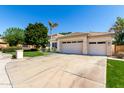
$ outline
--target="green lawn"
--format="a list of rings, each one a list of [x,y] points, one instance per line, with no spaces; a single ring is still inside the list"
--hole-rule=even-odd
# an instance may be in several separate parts
[[[47,52],[35,51],[24,51],[24,57],[32,57],[41,56],[48,55],[48,53]],[[10,54],[15,55],[17,53],[13,52],[7,52]]]
[[[111,88],[124,88],[124,61],[114,60],[108,59],[107,68],[107,82],[106,87]]]

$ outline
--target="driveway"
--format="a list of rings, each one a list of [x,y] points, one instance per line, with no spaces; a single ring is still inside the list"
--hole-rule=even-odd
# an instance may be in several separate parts
[[[82,88],[87,87],[87,88],[91,87],[92,88],[101,87],[105,87],[106,79],[106,57],[94,56],[73,55],[66,54],[54,54],[44,57],[37,57],[29,59],[24,61],[8,63],[6,67],[13,87],[17,87],[26,88],[26,87],[31,88],[31,87],[36,88],[76,88]]]
[[[6,72],[6,71],[5,67],[7,63],[11,62],[11,55],[7,55],[0,52],[0,88],[11,88],[11,86],[10,81]]]

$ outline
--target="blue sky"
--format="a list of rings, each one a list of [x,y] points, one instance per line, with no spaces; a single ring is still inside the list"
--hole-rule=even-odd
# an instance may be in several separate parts
[[[7,28],[12,27],[19,27],[24,29],[28,24],[29,23],[41,22],[46,26],[48,27],[48,20],[50,20],[54,22],[56,22],[60,25],[55,29],[54,29],[53,33],[66,32],[103,32],[108,31],[108,30],[114,23],[117,17],[119,16],[124,18],[124,6],[89,6],[85,5],[79,6],[42,6],[44,5],[38,6],[14,6],[10,5],[12,6],[0,6],[0,33],[2,34]]]

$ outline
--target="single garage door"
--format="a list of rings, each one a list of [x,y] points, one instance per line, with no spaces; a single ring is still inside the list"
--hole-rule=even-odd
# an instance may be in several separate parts
[[[89,54],[92,55],[107,55],[107,53],[106,42],[89,42]]]
[[[82,54],[83,46],[83,41],[70,41],[66,42],[62,42],[62,48],[61,49],[62,53],[69,53],[78,54]]]

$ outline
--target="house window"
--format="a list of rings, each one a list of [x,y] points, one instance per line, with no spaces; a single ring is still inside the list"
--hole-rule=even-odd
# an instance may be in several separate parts
[[[96,42],[89,42],[89,44],[96,44]]]
[[[52,47],[57,48],[57,43],[52,43]]]
[[[97,42],[97,44],[105,44],[105,42]]]

